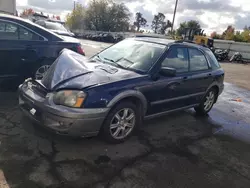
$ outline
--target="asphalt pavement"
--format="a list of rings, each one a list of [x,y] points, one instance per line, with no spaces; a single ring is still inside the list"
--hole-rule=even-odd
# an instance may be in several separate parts
[[[142,128],[129,140],[123,144],[113,145],[106,144],[98,137],[83,139],[74,139],[55,135],[34,124],[29,123],[23,119],[20,111],[17,106],[18,102],[16,92],[0,92],[0,188],[14,187],[21,188],[39,188],[43,187],[54,188],[88,188],[125,188],[136,187],[179,188],[221,188],[250,187],[250,151],[249,147],[250,137],[250,92],[231,84],[225,83],[225,90],[208,116],[204,117],[197,116],[192,109],[144,122]],[[88,57],[108,46],[108,44],[82,40],[83,45]]]

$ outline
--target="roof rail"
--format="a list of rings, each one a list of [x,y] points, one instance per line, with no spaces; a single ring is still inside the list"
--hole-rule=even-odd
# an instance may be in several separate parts
[[[196,44],[196,43],[194,41],[186,40],[178,40],[173,43],[182,43],[186,42],[187,43]],[[211,49],[206,45],[204,44],[198,44],[197,45],[203,46],[203,47]]]
[[[137,38],[141,38],[145,37],[150,38],[157,38],[170,39],[168,37],[164,35],[154,34],[137,34],[133,37]]]
[[[177,43],[185,43],[183,42],[191,43],[195,44],[195,42],[188,40],[178,40],[174,42]]]

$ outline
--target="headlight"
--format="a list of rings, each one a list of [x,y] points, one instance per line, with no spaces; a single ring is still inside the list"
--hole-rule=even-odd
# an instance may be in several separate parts
[[[63,105],[63,106],[79,108],[83,106],[82,105],[85,99],[86,95],[83,91],[65,90],[57,92],[53,97],[53,100],[55,104],[59,105]]]

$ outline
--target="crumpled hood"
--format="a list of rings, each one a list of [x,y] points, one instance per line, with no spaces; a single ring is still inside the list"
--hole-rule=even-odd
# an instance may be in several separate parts
[[[121,69],[105,64],[91,61],[87,58],[77,53],[67,49],[64,49],[60,55],[47,72],[41,82],[47,89],[51,90],[55,90],[63,88],[81,89],[92,86],[100,84],[112,82],[137,77],[143,76],[132,71]]]

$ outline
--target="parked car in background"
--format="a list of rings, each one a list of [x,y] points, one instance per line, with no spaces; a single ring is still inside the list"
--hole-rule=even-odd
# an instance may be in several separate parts
[[[45,72],[48,68],[55,60],[59,54],[62,49],[67,48],[84,55],[84,52],[81,46],[81,44],[77,39],[70,37],[66,37],[60,36],[28,20],[25,20],[21,18],[8,15],[0,14],[0,88],[12,86],[11,84],[19,84],[23,82],[25,78],[32,77],[37,79],[42,78]]]
[[[224,87],[224,72],[210,49],[194,44],[183,42],[176,42],[165,39],[148,38],[147,37],[126,39],[108,48],[89,59],[69,50],[64,50],[45,75],[41,81],[30,79],[24,82],[19,88],[19,96],[20,106],[26,116],[30,119],[59,134],[75,136],[92,136],[101,133],[107,141],[114,143],[118,143],[126,140],[139,127],[142,120],[152,118],[175,111],[194,107],[197,113],[204,115],[210,111]]]
[[[65,36],[69,36],[73,37],[75,36],[74,33],[73,33],[69,31],[60,23],[50,21],[46,20],[39,20],[35,22],[37,24],[57,34]]]
[[[80,34],[76,34],[77,39],[78,38],[81,38],[91,40],[105,42],[112,43],[116,43],[122,41],[124,38],[125,37],[120,34],[115,34],[107,32],[103,32],[99,33],[94,33],[92,34],[88,33]]]

